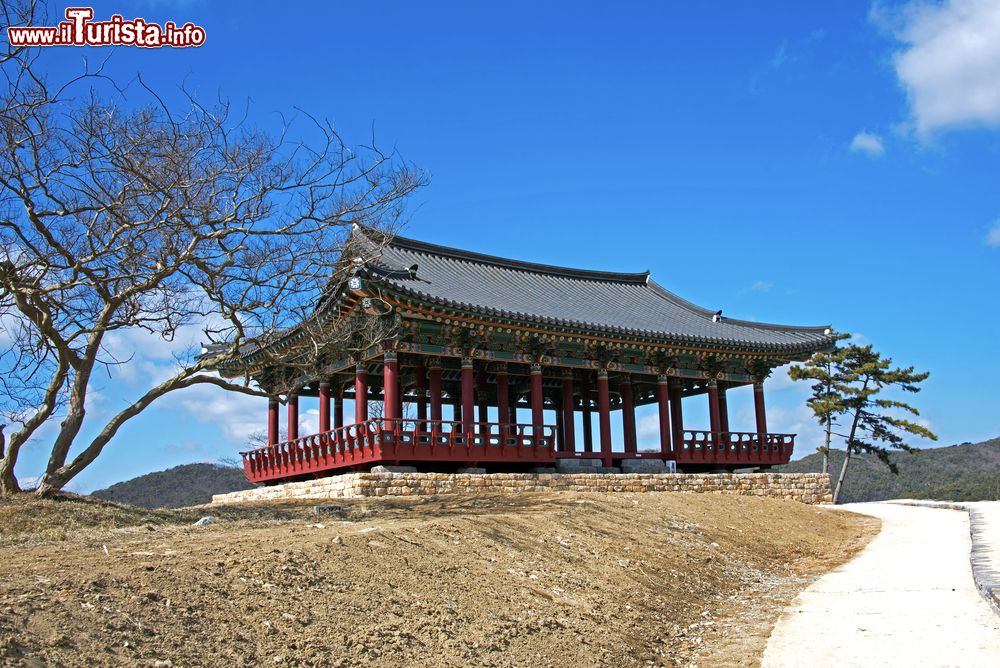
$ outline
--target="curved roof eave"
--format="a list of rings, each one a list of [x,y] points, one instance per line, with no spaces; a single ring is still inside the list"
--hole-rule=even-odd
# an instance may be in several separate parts
[[[429,302],[453,309],[513,320],[522,320],[544,324],[550,324],[582,330],[595,330],[599,332],[628,336],[636,338],[653,339],[658,343],[681,346],[694,344],[707,345],[733,346],[763,353],[772,352],[806,352],[833,342],[833,336],[824,333],[830,329],[830,326],[802,327],[794,328],[804,333],[817,333],[822,335],[817,340],[803,341],[799,344],[786,342],[766,344],[752,341],[734,339],[730,340],[695,335],[687,336],[672,332],[646,330],[615,326],[608,326],[584,322],[563,320],[519,312],[515,313],[483,308],[442,298],[402,286],[386,284],[387,288],[412,298]],[[756,326],[756,322],[725,319],[726,322],[743,325]],[[762,327],[785,331],[784,326],[760,323]]]

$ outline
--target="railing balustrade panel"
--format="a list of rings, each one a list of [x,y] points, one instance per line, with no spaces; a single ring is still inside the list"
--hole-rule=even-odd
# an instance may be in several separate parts
[[[373,418],[367,421],[273,445],[262,446],[242,453],[245,475],[254,482],[308,475],[339,468],[384,460],[438,461],[525,462],[543,463],[555,460],[555,426],[508,423],[472,423],[468,432],[462,423],[451,420],[433,420]],[[711,430],[683,430],[683,439],[676,456],[679,465],[731,466],[787,464],[794,447],[794,434],[767,433],[763,442],[755,432],[722,432],[716,446]]]

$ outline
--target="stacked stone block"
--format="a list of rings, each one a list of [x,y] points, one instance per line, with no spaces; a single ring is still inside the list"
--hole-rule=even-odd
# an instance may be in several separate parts
[[[810,504],[824,504],[833,501],[829,476],[815,473],[685,474],[653,473],[489,473],[364,472],[342,474],[308,481],[294,482],[213,496],[212,503],[218,504],[278,500],[391,497],[463,493],[511,493],[568,491],[601,493],[650,492],[722,493],[787,499]]]

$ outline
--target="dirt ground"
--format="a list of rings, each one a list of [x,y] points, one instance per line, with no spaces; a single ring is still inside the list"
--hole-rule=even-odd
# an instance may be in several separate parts
[[[338,503],[316,515],[312,504],[148,511],[77,499],[42,501],[22,498],[0,501],[0,665],[55,666],[673,666],[755,666],[780,609],[815,577],[848,559],[878,531],[878,520],[786,501],[721,495],[671,494],[564,494],[433,498]],[[208,527],[190,524],[206,513],[217,517]]]

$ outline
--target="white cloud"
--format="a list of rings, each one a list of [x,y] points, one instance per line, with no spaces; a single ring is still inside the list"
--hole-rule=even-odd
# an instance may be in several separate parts
[[[770,62],[771,67],[776,69],[781,67],[787,61],[788,41],[784,40],[777,48]]]
[[[15,341],[15,334],[24,319],[19,313],[8,313],[0,314],[0,350],[9,350]]]
[[[908,96],[913,127],[920,136],[925,137],[938,130],[967,126],[1000,127],[1000,4],[994,0],[949,0],[940,4],[913,0],[901,6],[890,8],[878,1],[872,8],[871,17],[874,22],[887,30],[905,46],[892,57],[896,73]]]
[[[168,411],[181,410],[200,423],[217,425],[230,445],[245,446],[250,436],[265,431],[267,427],[267,399],[225,390],[215,385],[197,385],[174,392],[161,400],[160,407]],[[300,397],[299,418],[299,435],[303,436],[319,432],[319,413],[317,399],[309,397]],[[280,404],[279,426],[284,430],[287,417],[287,404]]]
[[[1000,220],[997,220],[988,230],[985,241],[989,246],[1000,247]]]
[[[772,282],[761,280],[757,280],[751,285],[741,291],[742,293],[757,292],[769,292],[774,286]]]
[[[796,459],[812,454],[824,441],[824,434],[811,409],[803,403],[790,406],[771,406],[767,408],[768,431],[774,433],[787,433],[796,434],[795,446],[793,456]]]
[[[17,478],[18,484],[22,490],[28,490],[36,488],[41,481],[41,476],[21,476]]]
[[[637,426],[637,436],[640,441],[659,439],[659,417],[658,412],[654,412],[640,417]]]
[[[881,157],[886,153],[882,139],[877,135],[865,131],[861,131],[856,134],[851,141],[850,148],[852,152],[858,152],[863,153],[871,157]]]
[[[138,328],[127,329],[110,332],[104,339],[105,356],[120,362],[109,368],[114,378],[143,391],[166,380],[178,372],[182,365],[178,360],[190,361],[192,354],[200,350],[200,344],[205,338],[203,331],[205,322],[179,327],[171,340],[166,340],[160,335]]]
[[[299,421],[300,429],[300,435],[307,435],[319,433],[319,411],[317,407],[316,409],[308,409],[304,411],[300,411]]]
[[[174,392],[160,400],[160,406],[168,410],[175,406],[182,409],[199,422],[217,425],[222,431],[226,439],[235,445],[245,445],[250,435],[266,429],[267,409],[267,400],[236,392],[228,391],[213,385],[200,384]]]
[[[768,393],[785,390],[792,388],[806,388],[809,383],[797,382],[792,380],[789,375],[788,370],[791,365],[787,365],[774,369],[771,375],[765,381],[765,392]]]

